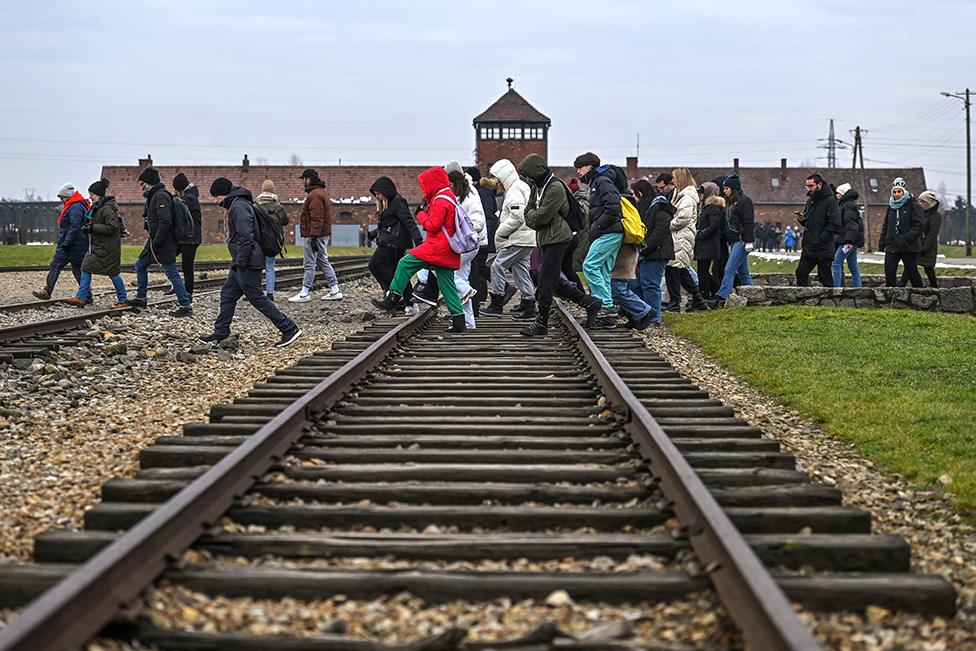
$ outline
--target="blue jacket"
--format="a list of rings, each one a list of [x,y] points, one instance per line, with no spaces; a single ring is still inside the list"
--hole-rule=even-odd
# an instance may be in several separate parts
[[[603,235],[613,233],[623,233],[621,202],[621,193],[615,182],[616,173],[610,165],[604,165],[589,172],[583,180],[588,184],[590,189],[589,200],[589,234],[592,242]]]
[[[80,194],[76,193],[69,201],[67,208],[59,218],[59,229],[56,249],[61,251],[69,260],[80,263],[88,252],[89,244],[89,236],[82,229],[88,210],[88,204]]]
[[[231,268],[243,268],[260,270],[265,268],[265,256],[259,245],[255,240],[255,215],[250,191],[242,187],[234,187],[221,204],[228,212],[228,238],[227,243],[232,261]]]

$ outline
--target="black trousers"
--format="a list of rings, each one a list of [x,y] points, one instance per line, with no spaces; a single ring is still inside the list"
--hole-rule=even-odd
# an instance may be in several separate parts
[[[712,297],[721,285],[724,274],[724,266],[720,264],[720,260],[697,260],[697,270],[699,281],[699,288],[702,294],[707,298]]]
[[[885,275],[885,283],[886,287],[896,287],[898,278],[897,273],[899,261],[903,263],[905,268],[905,274],[913,287],[922,287],[922,281],[916,264],[917,257],[917,253],[902,252],[896,253],[890,252],[886,252],[884,261]]]
[[[484,301],[488,298],[488,284],[490,273],[490,269],[487,263],[488,250],[488,246],[482,246],[472,262],[469,278],[469,284],[477,291],[474,300],[480,303]]]
[[[939,285],[938,279],[936,275],[934,266],[925,266],[923,267],[929,282],[929,286],[936,289]],[[907,267],[906,267],[902,274],[899,282],[899,286],[906,286],[908,282],[909,278]]]
[[[181,257],[182,271],[185,286],[188,293],[192,295],[194,290],[194,267],[195,257],[199,244],[180,244],[178,253]]]
[[[370,258],[368,265],[369,270],[384,292],[389,291],[399,261],[405,254],[408,249],[384,246],[378,246]],[[408,300],[412,297],[412,284],[408,283],[403,294],[404,298]]]
[[[797,286],[810,286],[809,275],[813,268],[817,268],[819,282],[824,287],[833,287],[832,264],[834,259],[830,258],[818,258],[801,253],[801,255],[795,273]]]
[[[699,288],[695,283],[688,269],[668,266],[665,266],[665,280],[669,295],[669,304],[681,306],[681,289],[684,288],[689,294],[693,296],[699,292]]]
[[[582,301],[584,294],[573,282],[562,278],[560,274],[570,278],[575,276],[572,266],[572,249],[571,242],[566,242],[550,244],[542,247],[542,259],[538,276],[536,295],[538,312],[544,323],[548,323],[548,317],[554,294],[577,303]]]
[[[279,310],[272,301],[268,299],[263,290],[262,271],[257,269],[238,269],[230,271],[228,277],[221,290],[219,314],[214,324],[214,334],[223,337],[229,336],[231,323],[236,310],[236,306],[241,297],[246,297],[247,301],[274,324],[277,329],[283,333],[292,329],[295,325],[293,321]]]

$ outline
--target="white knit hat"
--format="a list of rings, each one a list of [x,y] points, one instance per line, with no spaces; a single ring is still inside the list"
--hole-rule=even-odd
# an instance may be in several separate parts
[[[76,193],[76,188],[70,183],[66,183],[58,190],[57,195],[60,198],[68,198],[72,196]]]
[[[918,199],[919,202],[922,207],[927,210],[940,203],[937,197],[932,191],[927,190],[919,194]]]
[[[835,193],[838,195],[842,196],[852,189],[851,183],[844,183],[836,187]]]

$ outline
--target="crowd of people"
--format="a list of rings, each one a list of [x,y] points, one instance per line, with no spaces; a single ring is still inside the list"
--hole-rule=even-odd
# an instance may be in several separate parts
[[[508,159],[497,160],[483,176],[477,167],[464,168],[456,161],[427,169],[417,177],[423,198],[414,212],[389,176],[378,177],[369,189],[376,202],[376,228],[364,231],[360,243],[377,244],[368,267],[385,294],[372,302],[381,310],[415,313],[418,302],[436,306],[441,295],[451,317],[452,333],[476,328],[478,318],[500,318],[517,294],[520,300],[508,311],[512,319],[526,322],[522,335],[545,336],[554,296],[579,305],[585,312],[588,329],[611,329],[623,324],[639,330],[660,325],[663,311],[721,309],[736,285],[750,285],[749,254],[755,250],[797,249],[796,285],[807,286],[814,268],[823,287],[841,286],[846,263],[854,287],[862,286],[857,253],[866,244],[858,194],[848,182],[833,187],[818,173],[806,178],[807,201],[796,215],[798,227],[756,223],[753,203],[736,173],[699,183],[686,167],[630,183],[624,170],[588,151],[575,159],[576,176],[565,180],[556,176],[541,156],[532,153],[516,165]],[[92,302],[91,276],[110,276],[118,298],[112,308],[146,308],[149,266],[159,264],[171,284],[178,306],[171,316],[192,316],[193,261],[202,236],[199,191],[182,173],[174,177],[170,193],[155,168],[147,167],[138,178],[144,198],[145,244],[135,264],[136,292],[130,299],[121,276],[121,239],[128,234],[106,178],[91,184],[86,198],[69,183],[60,188],[59,239],[44,289],[33,294],[49,300],[61,271],[69,264],[80,288],[67,301],[82,308]],[[258,196],[220,177],[209,188],[215,203],[226,210],[230,273],[221,291],[219,315],[206,342],[218,342],[228,336],[236,305],[243,296],[282,333],[278,346],[287,346],[303,334],[300,328],[274,304],[276,247],[269,250],[261,234],[289,223],[271,180],[265,180]],[[900,177],[893,184],[878,246],[885,254],[885,285],[922,285],[917,266],[923,266],[931,286],[936,287],[935,262],[940,224],[939,203],[932,191],[913,196]],[[288,302],[311,302],[314,277],[321,269],[328,287],[320,299],[336,301],[344,298],[327,252],[332,233],[331,200],[316,170],[308,167],[300,174],[307,194],[300,216],[304,267],[303,287]]]

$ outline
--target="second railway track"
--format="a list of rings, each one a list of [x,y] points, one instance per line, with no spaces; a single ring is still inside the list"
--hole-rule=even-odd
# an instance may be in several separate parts
[[[561,321],[544,340],[522,338],[514,321],[482,319],[476,331],[449,336],[430,310],[409,319],[385,319],[260,383],[233,404],[213,406],[209,423],[187,424],[181,437],[163,437],[142,453],[140,474],[105,484],[102,503],[86,514],[84,532],[49,532],[36,540],[35,565],[0,567],[0,607],[19,607],[50,587],[0,634],[0,650],[75,647],[115,620],[102,634],[168,649],[570,649],[661,648],[662,640],[575,639],[551,624],[505,646],[474,641],[457,625],[425,640],[389,646],[340,630],[300,639],[208,630],[206,626],[166,627],[143,617],[123,624],[119,608],[134,601],[160,576],[166,589],[262,600],[373,599],[406,591],[429,602],[544,599],[561,590],[577,601],[653,605],[712,591],[753,649],[816,649],[818,644],[792,611],[791,600],[814,610],[861,609],[870,604],[945,616],[955,609],[955,588],[941,577],[910,573],[910,548],[900,537],[871,535],[870,514],[844,505],[837,489],[812,483],[778,445],[699,389],[640,341],[622,331],[587,333],[561,308]],[[634,558],[654,558],[643,569],[625,565]],[[598,569],[579,561],[613,559]],[[569,572],[552,569],[569,558]],[[376,561],[368,570],[354,559]]]

